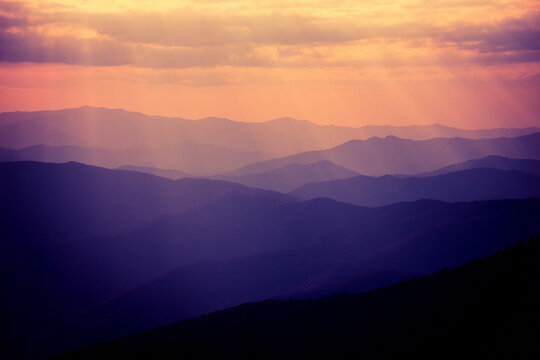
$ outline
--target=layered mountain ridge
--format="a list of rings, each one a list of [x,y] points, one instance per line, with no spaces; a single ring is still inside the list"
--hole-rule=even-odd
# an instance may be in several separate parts
[[[540,129],[514,129],[462,130],[439,125],[397,127],[387,126],[346,127],[318,125],[285,117],[261,123],[245,123],[212,117],[196,120],[148,116],[116,109],[86,107],[56,111],[0,113],[0,259],[2,263],[0,349],[1,358],[40,358],[84,345],[109,340],[249,302],[268,299],[311,298],[344,293],[360,293],[426,275],[496,253],[500,249],[540,232]],[[140,334],[141,347],[132,346],[151,357],[164,354],[151,345],[170,338],[190,344],[186,337],[158,329],[150,331],[152,342]],[[375,304],[359,300],[367,314],[382,314],[376,304],[396,306],[386,289]],[[423,294],[436,286],[472,294],[478,286],[455,287],[437,275]],[[442,302],[435,298],[442,309],[460,309],[477,306],[451,297]],[[289,328],[311,332],[318,327],[307,315]],[[198,325],[203,345],[215,342],[204,325]],[[300,313],[309,314],[313,303],[292,301]],[[439,311],[437,317],[459,319],[460,310]],[[423,321],[417,334],[428,334],[434,323]],[[293,346],[269,333],[276,348]],[[234,330],[230,344],[241,342],[243,328]],[[337,314],[339,302],[328,301],[328,314]],[[233,328],[243,321],[232,315],[227,321]],[[255,304],[254,320],[267,311]],[[203,320],[190,320],[171,327],[187,324],[208,324]],[[422,280],[403,291],[414,294]],[[407,316],[398,305],[392,316]],[[178,356],[178,348],[169,346],[165,347]],[[115,340],[109,349],[122,349]],[[236,354],[244,355],[236,345],[231,345]],[[223,314],[243,314],[234,309]],[[412,304],[422,295],[411,295]],[[260,330],[258,323],[247,326]],[[392,328],[396,323],[382,321]]]

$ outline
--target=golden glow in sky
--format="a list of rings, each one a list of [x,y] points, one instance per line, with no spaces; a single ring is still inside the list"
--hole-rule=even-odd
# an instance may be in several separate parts
[[[117,107],[154,114],[195,118],[215,115],[243,121],[261,121],[283,116],[290,116],[318,122],[358,126],[368,124],[423,124],[436,122],[465,128],[540,125],[540,1],[429,0],[407,1],[145,1],[60,1],[0,1],[0,111],[50,109],[87,105]]]

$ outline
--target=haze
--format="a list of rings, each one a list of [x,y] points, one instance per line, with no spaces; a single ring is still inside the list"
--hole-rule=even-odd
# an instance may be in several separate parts
[[[286,116],[327,124],[358,126],[369,124],[409,125],[439,123],[462,128],[520,127],[539,126],[540,70],[540,7],[538,1],[485,1],[481,0],[437,1],[210,1],[24,1],[0,1],[0,111],[58,109],[87,105],[119,108],[151,114],[190,118],[217,116],[242,121],[261,121]]]

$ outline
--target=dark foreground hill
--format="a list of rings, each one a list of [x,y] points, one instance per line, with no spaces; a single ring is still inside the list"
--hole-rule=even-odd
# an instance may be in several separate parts
[[[508,245],[513,237],[524,238],[540,231],[540,200],[536,199],[450,204],[432,201],[396,204],[388,207],[370,209],[340,203],[327,199],[317,199],[306,202],[275,205],[242,195],[227,198],[181,215],[164,217],[128,233],[90,239],[74,246],[52,248],[40,257],[54,262],[52,268],[44,267],[36,287],[36,278],[30,278],[15,296],[8,318],[29,324],[45,332],[46,344],[63,349],[134,333],[167,323],[252,301],[283,297],[284,293],[304,297],[310,294],[339,292],[342,282],[361,291],[411,278],[411,274],[432,272],[491,254]],[[27,316],[29,308],[40,313],[48,303],[48,318]],[[63,302],[71,308],[78,306],[79,312],[70,314],[57,306]],[[208,259],[185,264],[186,255],[193,259]],[[24,294],[37,295],[38,302],[27,299]],[[125,283],[133,283],[138,279],[139,283],[125,289]],[[94,306],[82,306],[94,298]],[[384,271],[391,277],[376,277]],[[23,334],[28,334],[28,327],[22,327]],[[175,263],[180,264],[185,263],[167,271]],[[67,275],[61,269],[71,269]],[[15,310],[23,311],[14,317]],[[358,278],[365,280],[355,284]]]
[[[356,296],[341,295],[314,300],[267,301],[247,304],[231,309],[184,321],[113,341],[85,347],[57,356],[57,359],[91,359],[108,357],[151,358],[266,358],[412,358],[416,359],[493,358],[536,358],[540,353],[538,346],[540,313],[538,306],[540,299],[540,237],[501,251],[495,255],[468,263],[463,266]]]
[[[296,294],[304,295],[339,291],[340,282],[362,291],[408,278],[415,273],[432,272],[491,254],[515,240],[540,233],[540,199],[454,203],[426,200],[377,208],[366,208],[326,199],[299,202],[286,195],[219,181],[192,179],[174,181],[140,173],[102,169],[78,164],[0,163],[1,214],[0,219],[2,281],[0,285],[1,350],[7,352],[6,357],[39,357],[97,341],[106,340],[247,302]]]

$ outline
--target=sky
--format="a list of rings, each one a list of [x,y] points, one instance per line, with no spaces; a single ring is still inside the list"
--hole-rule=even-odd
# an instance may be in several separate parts
[[[180,1],[151,0],[125,1],[102,0],[56,1],[38,0],[0,1],[0,111],[59,109],[86,105],[120,108],[149,114],[195,118],[218,116],[240,121],[262,121],[288,116],[320,123],[350,126],[427,124],[438,123],[464,128],[517,127],[540,126],[540,1],[430,0],[401,1],[385,0],[340,1],[336,0],[242,1],[214,0]]]

